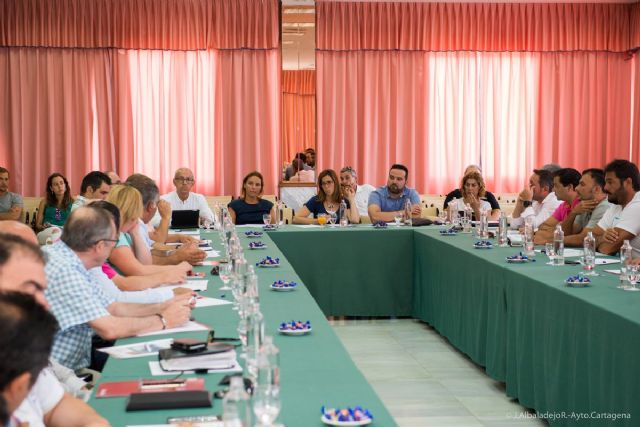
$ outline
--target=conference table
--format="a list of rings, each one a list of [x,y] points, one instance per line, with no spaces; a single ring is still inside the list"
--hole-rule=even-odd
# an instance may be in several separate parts
[[[301,337],[276,336],[276,344],[281,349],[283,408],[279,420],[287,425],[320,425],[319,406],[364,405],[374,413],[376,425],[391,426],[396,424],[355,366],[328,324],[324,316],[410,316],[427,322],[495,379],[505,383],[507,395],[518,399],[523,406],[534,409],[553,426],[590,425],[640,425],[640,320],[640,292],[627,292],[617,289],[618,277],[601,270],[618,266],[596,267],[601,276],[592,277],[592,285],[584,288],[565,287],[564,279],[581,271],[579,265],[550,266],[544,255],[538,254],[534,263],[508,264],[504,257],[516,254],[521,248],[474,249],[472,235],[441,236],[437,226],[415,228],[390,226],[379,230],[370,225],[343,228],[287,226],[262,236],[269,249],[245,252],[251,263],[266,255],[281,257],[282,266],[278,269],[259,270],[261,305],[267,321],[267,333],[274,335],[280,320],[312,320],[313,334]],[[124,413],[124,398],[92,399],[90,403],[117,426],[164,421],[167,412]],[[234,335],[238,317],[226,306],[209,309],[195,309],[196,319],[214,327],[217,335]],[[101,381],[148,376],[147,360],[109,359]],[[296,280],[304,286],[292,293],[269,292],[266,287],[276,279]],[[220,297],[218,278],[212,278],[206,295]],[[207,385],[215,386],[221,375],[207,375]],[[181,410],[170,413],[203,413],[207,411]],[[213,412],[221,413],[219,400]]]

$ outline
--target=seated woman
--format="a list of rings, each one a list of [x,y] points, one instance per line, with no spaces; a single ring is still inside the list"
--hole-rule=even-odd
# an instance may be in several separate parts
[[[191,270],[191,265],[186,261],[174,266],[160,266],[151,264],[151,255],[140,233],[139,223],[143,210],[142,196],[138,190],[127,184],[113,186],[107,197],[107,201],[115,205],[120,210],[120,230],[119,239],[111,253],[108,260],[110,265],[122,276],[152,276],[145,282],[140,281],[134,283],[113,279],[121,290],[128,291],[140,290],[165,284],[181,283],[185,281],[187,272]]]
[[[479,220],[481,211],[490,211],[488,218],[490,220],[498,220],[501,211],[498,209],[491,210],[491,205],[486,199],[486,193],[484,181],[482,177],[479,173],[474,171],[466,174],[462,180],[460,190],[462,198],[456,199],[457,201],[456,210],[462,214],[467,204],[472,208],[472,220]]]
[[[264,184],[263,176],[258,171],[253,171],[244,177],[241,192],[241,197],[232,201],[228,204],[228,208],[231,218],[234,223],[239,225],[246,224],[263,224],[263,215],[270,214],[272,223],[275,223],[276,219],[275,211],[273,203],[260,197],[262,195]]]
[[[497,218],[499,215],[500,206],[496,198],[490,191],[485,191],[486,200],[491,204],[492,214],[496,210],[498,210]],[[461,198],[462,196],[460,188],[456,188],[447,194],[445,200],[443,204],[443,210],[446,210],[449,203],[452,199],[457,198]],[[482,176],[482,172],[479,166],[475,165],[468,165],[465,170],[463,176],[471,172],[477,172]]]
[[[342,200],[345,200],[347,208],[345,214],[351,223],[360,223],[360,217],[355,199],[355,193],[352,189],[344,191],[346,197],[342,197],[337,175],[335,171],[331,169],[327,169],[320,173],[317,181],[318,189],[317,195],[310,198],[296,214],[293,220],[293,224],[318,224],[318,215],[331,212],[335,212],[337,216],[337,221],[340,221],[340,204]],[[313,214],[313,218],[308,218],[309,214]]]
[[[304,162],[300,159],[295,159],[292,163],[293,176],[288,180],[291,182],[314,182],[314,170],[304,170]]]
[[[70,190],[67,179],[61,173],[54,173],[48,177],[46,188],[46,197],[40,203],[38,209],[38,213],[36,221],[36,231],[40,232],[46,228],[53,226],[63,227],[71,211],[71,207],[74,201],[70,194]]]

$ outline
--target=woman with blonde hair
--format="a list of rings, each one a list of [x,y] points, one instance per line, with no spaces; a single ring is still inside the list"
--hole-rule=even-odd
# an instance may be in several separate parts
[[[489,211],[488,220],[494,220],[499,219],[500,209],[492,210],[491,205],[486,199],[486,190],[484,181],[481,174],[475,170],[464,175],[461,182],[460,190],[462,198],[457,200],[456,210],[463,213],[466,205],[468,205],[472,210],[472,220],[479,220],[482,211]]]
[[[153,281],[153,287],[165,283],[181,283],[185,281],[187,272],[191,270],[191,264],[183,262],[175,266],[164,266],[152,265],[152,259],[149,249],[140,233],[139,223],[143,212],[143,206],[142,197],[139,191],[131,185],[126,184],[113,186],[106,200],[116,206],[120,212],[120,233],[118,241],[109,257],[109,264],[115,268],[117,272],[124,276],[144,276],[153,275],[158,279]],[[134,287],[121,290],[129,291],[144,289],[142,286],[138,288]]]

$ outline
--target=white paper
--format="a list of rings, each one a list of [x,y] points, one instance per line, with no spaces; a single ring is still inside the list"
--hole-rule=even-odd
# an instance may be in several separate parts
[[[150,371],[152,376],[174,376],[180,371],[166,371],[162,370],[158,361],[150,361],[149,364]],[[227,369],[223,369],[209,370],[208,373],[214,373],[237,372],[241,372],[242,368],[236,360],[233,361],[233,366]],[[192,370],[190,371],[182,371],[182,374],[192,374],[196,372]]]
[[[187,282],[183,284],[175,285],[167,285],[163,287],[173,290],[177,288],[187,288],[196,291],[206,291],[208,287],[208,280],[187,280]]]
[[[606,269],[602,271],[616,275],[620,275],[621,273],[620,269]]]
[[[219,262],[217,261],[210,260],[206,260],[196,265],[205,266],[214,266],[219,264]]]
[[[620,260],[618,259],[604,258],[596,258],[595,263],[597,265],[607,265],[611,264],[620,263]]]
[[[216,421],[218,422],[213,422],[195,423],[189,424],[195,427],[223,427],[224,423],[221,421]],[[152,425],[130,425],[126,427],[176,427],[176,424],[156,424]]]
[[[231,302],[226,300],[220,299],[201,296],[200,296],[196,299],[196,303],[195,308],[199,308],[213,306],[225,305],[232,304]]]
[[[156,340],[124,345],[100,348],[98,350],[119,359],[125,359],[143,357],[157,355],[160,349],[169,349],[174,339],[162,339],[160,340]]]
[[[165,329],[166,330],[160,330],[138,335],[136,336],[141,337],[168,334],[196,331],[208,331],[209,329],[208,327],[202,324],[192,321],[188,321],[183,325],[178,327]]]
[[[311,224],[296,224],[298,225],[293,225],[293,227],[304,228],[319,228],[323,227],[321,225]]]
[[[176,234],[191,235],[200,235],[200,230],[198,229],[169,229],[168,234],[172,235]]]
[[[235,228],[262,228],[263,226],[263,224],[244,224],[240,225],[235,225]]]
[[[211,249],[212,250],[205,251],[207,260],[209,258],[216,258],[221,256],[221,253],[218,251]]]

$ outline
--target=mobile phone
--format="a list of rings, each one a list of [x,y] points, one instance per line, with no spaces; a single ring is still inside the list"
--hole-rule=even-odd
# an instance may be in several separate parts
[[[195,353],[203,351],[207,348],[207,342],[195,339],[187,338],[183,338],[181,339],[174,339],[171,345],[172,349],[187,353]]]
[[[580,265],[580,262],[579,261],[571,260],[565,260],[565,264],[572,265]]]

